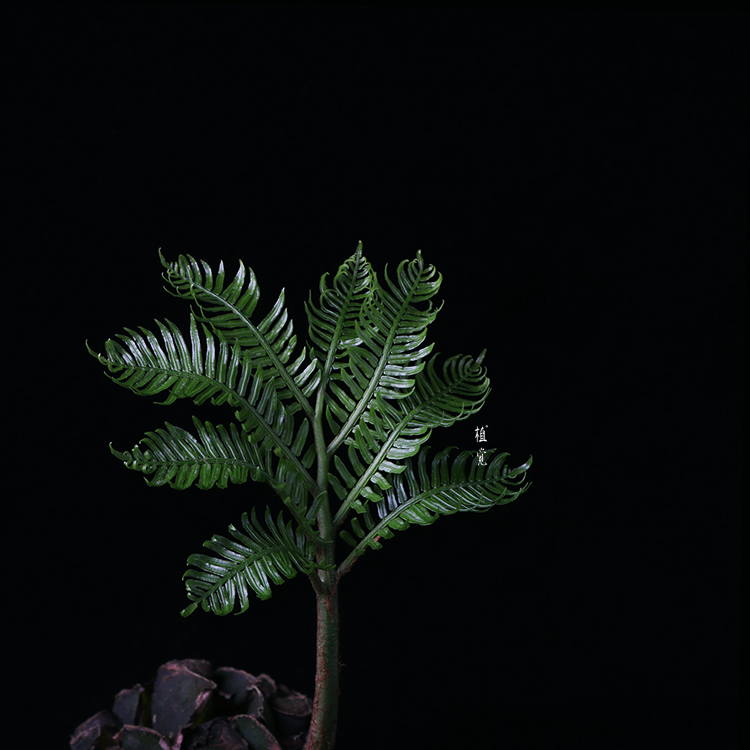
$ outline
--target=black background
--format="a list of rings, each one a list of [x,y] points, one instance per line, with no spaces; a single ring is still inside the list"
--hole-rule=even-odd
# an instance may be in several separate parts
[[[239,617],[178,616],[186,601],[182,581],[186,557],[269,494],[253,485],[208,493],[149,488],[108,453],[108,441],[123,450],[166,421],[189,427],[190,404],[161,408],[110,383],[83,347],[159,317],[185,324],[188,306],[163,293],[157,247],[171,260],[183,252],[234,269],[240,256],[259,276],[264,315],[283,286],[299,335],[307,333],[302,300],[362,242],[378,274],[419,250],[443,275],[444,308],[430,332],[437,352],[478,354],[484,347],[494,391],[480,415],[431,437],[430,445],[475,449],[474,427],[486,424],[488,444],[520,463],[533,453],[532,489],[517,502],[483,515],[464,514],[404,532],[363,558],[341,585],[342,660],[340,748],[736,748],[739,541],[742,443],[748,70],[746,14],[614,13],[414,8],[270,7],[233,4],[27,3],[3,6],[9,134],[2,159],[11,194],[6,266],[6,365],[16,385],[5,391],[10,406],[5,614],[16,631],[9,641],[18,706],[36,711],[25,737],[63,748],[75,726],[171,658],[196,657],[272,676],[293,688],[313,691],[314,596],[300,576]]]

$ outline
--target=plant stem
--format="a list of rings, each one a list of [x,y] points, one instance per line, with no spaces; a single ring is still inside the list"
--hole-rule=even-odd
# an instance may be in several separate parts
[[[337,726],[339,691],[339,624],[338,601],[338,581],[335,571],[321,571],[324,585],[316,590],[317,616],[316,666],[315,689],[311,724],[304,750],[333,750]]]
[[[316,646],[316,677],[311,722],[304,750],[334,750],[338,716],[339,688],[339,644],[338,573],[335,568],[335,530],[332,520],[329,498],[327,493],[329,456],[323,432],[323,414],[325,402],[325,391],[333,360],[333,352],[330,350],[319,390],[312,424],[317,456],[317,474],[318,492],[323,494],[315,497],[320,501],[317,513],[317,529],[321,542],[316,544],[316,560],[324,566],[310,576],[316,595],[317,623]]]

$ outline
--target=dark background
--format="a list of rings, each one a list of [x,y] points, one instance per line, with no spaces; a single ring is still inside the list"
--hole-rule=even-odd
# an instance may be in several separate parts
[[[10,401],[6,582],[12,668],[18,706],[34,709],[25,737],[63,748],[75,726],[171,658],[195,657],[270,675],[299,691],[313,690],[314,596],[300,576],[240,617],[178,616],[187,601],[181,579],[187,556],[269,494],[253,485],[208,493],[149,488],[108,453],[108,442],[124,450],[165,421],[189,427],[190,404],[161,408],[110,383],[83,347],[86,338],[95,350],[124,327],[153,326],[153,317],[185,323],[188,306],[163,293],[157,247],[171,260],[184,252],[234,270],[240,257],[258,274],[264,315],[283,286],[301,337],[307,332],[302,300],[362,242],[378,274],[419,250],[445,276],[439,298],[447,301],[429,336],[443,356],[486,349],[493,392],[480,415],[432,437],[430,445],[475,449],[474,427],[487,424],[488,447],[508,451],[518,464],[533,454],[532,489],[515,503],[483,515],[464,514],[400,534],[361,560],[341,585],[342,660],[340,748],[736,748],[738,587],[742,442],[748,92],[747,15],[724,13],[611,13],[414,8],[270,7],[233,4],[25,3],[3,6],[8,115],[3,164],[10,191],[6,275],[6,350],[23,352]]]

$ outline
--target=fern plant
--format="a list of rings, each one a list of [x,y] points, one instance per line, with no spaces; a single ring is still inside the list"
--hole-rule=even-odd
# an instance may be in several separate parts
[[[413,524],[430,525],[440,516],[465,511],[483,511],[512,501],[528,488],[524,478],[531,461],[510,469],[505,452],[482,462],[474,451],[443,450],[431,458],[426,443],[435,427],[447,427],[478,412],[490,392],[483,356],[455,355],[439,365],[425,336],[440,309],[433,302],[443,278],[417,254],[413,261],[401,261],[392,280],[386,270],[381,284],[358,244],[356,252],[340,266],[330,286],[324,273],[317,302],[310,296],[306,305],[310,340],[299,350],[282,291],[272,308],[262,319],[256,312],[260,292],[254,273],[242,264],[230,281],[221,263],[215,273],[207,263],[185,255],[170,263],[159,253],[171,294],[193,303],[186,335],[170,321],[156,321],[157,332],[129,329],[106,342],[104,355],[88,350],[107,368],[110,379],[142,396],[164,395],[163,405],[184,397],[198,404],[227,405],[235,420],[224,425],[193,418],[192,432],[170,424],[147,434],[132,451],[111,450],[128,468],[145,473],[149,486],[226,488],[229,483],[266,482],[280,499],[280,506],[243,514],[239,528],[229,525],[229,536],[214,536],[203,544],[211,553],[190,555],[184,578],[190,603],[181,613],[186,617],[199,608],[220,615],[248,609],[250,591],[262,600],[272,596],[271,584],[281,584],[301,572],[309,577],[317,598],[317,640],[315,693],[306,749],[333,748],[336,734],[339,678],[338,582],[368,549],[381,549],[382,541]],[[346,547],[342,553],[335,543],[340,537]]]

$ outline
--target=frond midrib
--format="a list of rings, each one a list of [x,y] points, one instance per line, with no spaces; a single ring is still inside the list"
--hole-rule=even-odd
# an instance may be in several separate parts
[[[367,265],[363,260],[360,243],[355,254],[355,263],[354,268],[351,273],[352,283],[348,285],[346,297],[341,307],[336,316],[336,324],[329,348],[321,378],[320,392],[325,392],[336,357],[339,345],[341,342],[341,335],[345,325],[346,319],[346,313],[350,308],[354,297],[359,270]]]
[[[314,411],[311,405],[273,349],[267,341],[265,336],[251,320],[235,305],[201,284],[191,279],[185,279],[191,286],[197,288],[210,297],[217,300],[239,318],[241,322],[251,330],[271,360],[276,370],[310,419],[314,419]],[[219,332],[218,328],[214,325],[210,317],[201,314],[200,319],[211,326],[215,331]],[[193,298],[198,307],[202,310],[200,302],[196,299],[194,293]],[[282,288],[281,295],[285,292]]]
[[[480,479],[451,482],[446,485],[425,490],[409,498],[378,521],[358,542],[357,547],[364,547],[368,541],[374,538],[384,529],[390,528],[391,523],[401,515],[417,504],[424,504],[428,511],[442,515],[447,515],[444,511],[432,505],[439,496],[454,492],[458,495],[466,494],[460,491],[464,488],[475,490],[500,484],[504,489],[496,501],[487,501],[486,504],[475,503],[473,508],[480,507],[489,508],[499,504],[510,489],[503,482],[501,477],[485,477]],[[465,508],[456,508],[455,512],[465,512]],[[462,497],[459,501],[463,503]]]
[[[421,401],[409,410],[392,429],[390,434],[383,444],[375,457],[352,488],[333,519],[337,529],[343,522],[349,510],[358,497],[361,491],[378,471],[381,465],[395,442],[402,433],[411,423],[414,417],[427,408],[436,401],[445,396],[450,394],[452,390],[461,385],[472,373],[467,372],[459,379],[450,383],[446,383],[443,388],[435,392],[427,399]],[[483,398],[479,403],[474,405],[474,410],[480,406],[487,394]],[[428,435],[424,435],[421,442],[428,440]],[[398,402],[400,406],[406,400]],[[433,428],[427,428],[428,432]]]
[[[393,323],[390,330],[377,365],[366,389],[349,418],[329,444],[327,449],[329,456],[333,455],[354,427],[364,415],[379,384],[382,375],[387,365],[393,346],[393,342],[397,334],[399,325],[409,308],[421,279],[417,277],[414,281],[407,296],[399,307],[398,314]]]

